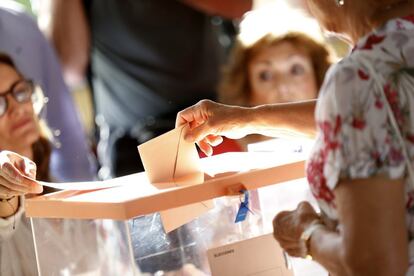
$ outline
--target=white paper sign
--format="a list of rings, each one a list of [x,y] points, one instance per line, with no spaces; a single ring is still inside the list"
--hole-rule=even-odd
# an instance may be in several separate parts
[[[271,234],[261,236],[212,249],[207,251],[212,276],[273,276],[293,276],[293,271],[287,268],[285,258],[282,250]]]

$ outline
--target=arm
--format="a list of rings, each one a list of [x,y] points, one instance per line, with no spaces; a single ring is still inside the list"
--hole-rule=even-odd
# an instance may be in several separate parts
[[[0,216],[0,243],[3,241],[7,240],[13,236],[13,235],[20,226],[20,221],[21,223],[22,216],[24,216],[24,198],[25,197],[22,196],[18,197],[14,197],[15,205],[15,207],[13,202],[13,210],[14,211],[10,212],[11,207],[9,205],[8,208],[5,205],[3,209],[10,213],[7,215],[3,213],[1,218]]]
[[[0,218],[6,218],[12,216],[18,210],[19,204],[19,198],[16,196],[14,196],[7,200],[6,198],[0,197]]]
[[[340,226],[340,231],[328,229],[327,227],[315,229],[308,244],[309,253],[333,275],[405,275],[408,268],[408,241],[405,218],[404,183],[400,180],[391,180],[385,177],[376,177],[367,179],[351,180],[340,182],[334,191],[338,213]],[[304,242],[298,239],[311,220],[307,219],[311,213],[299,207],[296,211],[278,215],[274,222],[276,238],[284,249],[293,256],[303,257],[303,252],[306,252]],[[283,223],[289,215],[294,218],[289,221],[300,221],[295,225]],[[284,229],[286,234],[280,234]],[[296,247],[296,251],[291,250]]]
[[[176,121],[176,127],[189,122],[191,129],[185,135],[186,140],[197,142],[203,152],[208,155],[212,153],[211,146],[215,146],[221,142],[221,136],[225,136],[235,139],[241,138],[249,134],[262,134],[268,136],[277,137],[296,136],[300,135],[309,137],[313,137],[316,132],[314,117],[314,112],[316,100],[307,101],[283,104],[264,105],[250,108],[220,104],[209,100],[204,100],[178,113]]]
[[[254,108],[254,114],[252,117],[254,125],[252,127],[260,134],[273,137],[298,136],[314,137],[316,134],[316,128],[314,118],[314,113],[316,102],[316,100],[309,100],[309,101],[281,104],[274,104],[259,106]]]
[[[54,46],[61,62],[65,78],[69,84],[76,84],[83,80],[89,62],[90,32],[88,23],[84,9],[82,0],[72,0],[68,1],[64,0],[43,0],[45,5],[44,14],[40,13],[40,18],[50,16],[50,21],[44,20],[44,22],[48,22],[47,26],[42,26],[44,30]]]
[[[377,177],[369,179],[340,182],[335,191],[336,201],[340,223],[342,227],[340,233],[335,233],[324,230],[317,231],[312,235],[310,249],[316,260],[329,269],[337,272],[346,271],[348,275],[405,275],[408,268],[408,241],[405,217],[404,183],[400,180],[391,180],[385,177]]]
[[[240,18],[248,11],[252,8],[252,0],[224,0],[226,1],[220,0],[181,0],[181,1],[194,8],[203,12],[214,15],[217,15],[232,19],[235,18]]]

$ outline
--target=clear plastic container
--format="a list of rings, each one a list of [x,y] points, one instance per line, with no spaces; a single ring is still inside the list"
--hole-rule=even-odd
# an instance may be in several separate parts
[[[234,223],[241,198],[237,196],[219,198],[215,200],[215,207],[208,212],[187,224],[167,234],[164,232],[159,213],[155,213],[123,221],[103,219],[88,220],[76,219],[31,218],[38,266],[39,275],[140,275],[211,275],[206,253],[207,249],[258,236],[264,233],[258,199],[256,191],[250,192],[249,208],[253,212],[248,214],[245,221]]]

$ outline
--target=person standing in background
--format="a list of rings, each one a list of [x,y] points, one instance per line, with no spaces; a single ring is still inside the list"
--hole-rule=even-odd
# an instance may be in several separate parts
[[[80,75],[84,75],[89,61],[91,66],[93,91],[100,133],[98,152],[102,166],[100,177],[105,178],[124,175],[142,170],[136,146],[173,128],[176,112],[183,107],[194,103],[203,98],[215,98],[220,66],[224,60],[224,48],[219,42],[217,22],[221,20],[211,15],[216,15],[231,19],[240,17],[252,7],[252,0],[233,0],[229,1],[207,0],[200,1],[190,0],[151,0],[118,1],[114,0],[70,1],[59,0],[50,2],[50,13],[51,17],[48,32],[57,50],[65,70]]]
[[[26,14],[21,6],[11,1],[1,1],[0,6],[0,50],[9,54],[13,59],[24,75],[40,84],[49,100],[45,113],[48,124],[55,133],[59,132],[56,142],[57,148],[53,152],[51,158],[51,169],[55,172],[54,177],[61,181],[92,180],[96,174],[95,170],[96,165],[92,156],[89,152],[83,130],[70,94],[63,80],[60,66],[53,49],[40,31],[35,21]]]
[[[220,69],[225,57],[225,48],[220,42],[219,30],[222,19],[213,15],[231,19],[240,17],[252,7],[252,0],[91,0],[54,0],[49,3],[49,12],[44,11],[51,16],[46,32],[55,46],[66,74],[79,79],[83,78],[90,63],[92,89],[94,94],[97,122],[100,128],[100,139],[98,147],[98,154],[101,165],[99,176],[103,179],[134,173],[143,169],[137,150],[137,145],[174,128],[175,116],[178,110],[203,98],[215,98]],[[175,258],[178,251],[184,256],[194,256],[197,251],[195,243],[181,245],[178,241],[190,239],[191,235],[185,226],[164,236],[159,215],[139,217],[133,220],[131,233],[136,261],[143,272],[171,271],[181,269],[185,264]],[[153,229],[144,236],[141,229]],[[160,237],[165,237],[161,243],[152,243]],[[166,248],[164,252],[159,252],[160,247]]]
[[[312,100],[317,98],[319,90],[323,82],[325,74],[332,62],[334,56],[328,46],[301,32],[287,32],[280,35],[268,33],[253,43],[248,45],[239,37],[230,54],[229,60],[224,68],[218,91],[218,99],[220,103],[250,107],[268,104],[283,103]],[[214,149],[214,154],[230,151],[247,151],[249,144],[261,142],[270,139],[262,135],[251,135],[236,141],[224,137],[222,143]]]

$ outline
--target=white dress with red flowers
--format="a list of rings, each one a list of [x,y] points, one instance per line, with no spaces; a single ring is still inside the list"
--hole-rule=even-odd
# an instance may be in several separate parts
[[[391,179],[406,178],[408,183],[402,150],[392,126],[388,119],[387,112],[374,79],[364,65],[366,61],[370,62],[377,73],[387,80],[384,91],[402,133],[413,165],[414,163],[414,72],[408,68],[414,69],[414,16],[409,16],[388,21],[384,26],[369,34],[360,40],[350,55],[329,70],[319,96],[315,114],[318,130],[318,136],[313,150],[307,165],[307,176],[312,192],[318,201],[321,209],[330,219],[337,220],[337,215],[333,190],[340,179],[368,178],[380,174],[387,174]],[[407,209],[407,227],[410,239],[410,264],[414,267],[414,194],[407,185],[406,205]],[[395,76],[402,76],[401,71],[405,71],[403,81]]]

